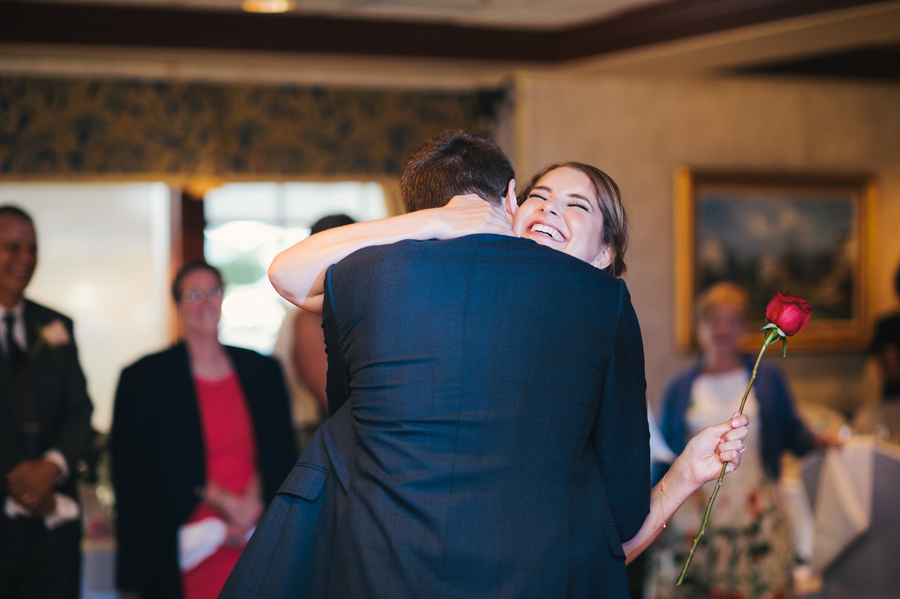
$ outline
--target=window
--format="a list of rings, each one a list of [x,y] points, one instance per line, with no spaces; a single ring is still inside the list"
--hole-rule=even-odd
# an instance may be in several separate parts
[[[25,296],[74,318],[80,360],[94,407],[92,422],[96,430],[107,431],[111,423],[114,394],[121,369],[146,354],[162,350],[168,343],[170,240],[169,233],[170,189],[163,183],[35,183],[0,183],[0,204],[15,204],[26,210],[34,219],[39,248],[38,266]]]
[[[380,185],[372,182],[290,183],[263,182],[259,183],[230,183],[208,191],[203,199],[206,222],[204,255],[209,263],[221,269],[226,285],[220,337],[223,343],[251,348],[266,354],[270,353],[289,304],[274,291],[267,277],[268,267],[277,253],[308,236],[312,225],[323,216],[343,213],[358,221],[379,219],[388,216],[384,194]]]

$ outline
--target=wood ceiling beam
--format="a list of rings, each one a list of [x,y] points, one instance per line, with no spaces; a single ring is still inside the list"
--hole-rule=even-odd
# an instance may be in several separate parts
[[[318,54],[357,55],[507,61],[550,64],[751,25],[875,3],[879,0],[677,0],[630,10],[601,21],[554,31],[492,28],[429,23],[312,17],[290,14],[273,15],[101,5],[55,4],[7,1],[0,2],[0,42],[72,45],[258,51]]]

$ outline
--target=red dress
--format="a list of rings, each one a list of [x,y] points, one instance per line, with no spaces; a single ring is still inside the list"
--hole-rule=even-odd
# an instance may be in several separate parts
[[[234,494],[241,495],[247,491],[252,482],[257,456],[256,444],[250,415],[237,375],[233,372],[218,380],[194,379],[206,454],[207,481],[213,482]],[[241,548],[230,546],[222,546],[213,554],[188,571],[182,573],[182,584],[184,599],[216,599],[241,553]],[[204,502],[200,502],[187,522],[196,522],[209,517],[224,519],[221,512]]]

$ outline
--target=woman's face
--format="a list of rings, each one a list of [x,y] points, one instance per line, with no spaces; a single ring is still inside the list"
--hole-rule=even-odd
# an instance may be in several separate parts
[[[558,250],[601,268],[608,266],[612,258],[610,248],[603,243],[603,218],[592,182],[583,172],[569,167],[560,167],[549,172],[541,178],[514,214],[513,229],[516,235],[533,240],[538,243]]]
[[[713,304],[707,308],[706,314],[701,321],[698,328],[698,339],[705,353],[714,353],[721,356],[731,356],[739,354],[744,334],[744,310],[741,306],[730,304]]]
[[[180,300],[178,304],[178,311],[186,335],[216,335],[221,314],[222,298],[222,291],[218,278],[208,270],[201,268],[190,272],[182,279],[181,286]]]

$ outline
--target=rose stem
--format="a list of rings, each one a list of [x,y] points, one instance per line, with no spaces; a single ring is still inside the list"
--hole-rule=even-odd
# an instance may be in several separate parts
[[[728,462],[723,462],[716,484],[708,503],[700,529],[694,540],[688,556],[676,584],[677,586],[681,585],[691,562],[696,548],[705,531],[713,504],[723,480]],[[744,409],[746,400],[757,375],[758,367],[762,357],[768,346],[774,342],[779,336],[778,329],[773,329],[767,334],[762,348],[755,363],[748,386],[743,396],[740,406],[739,413],[742,414]]]

